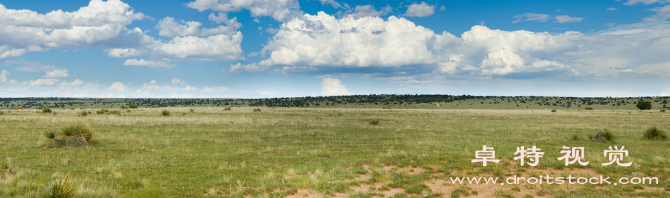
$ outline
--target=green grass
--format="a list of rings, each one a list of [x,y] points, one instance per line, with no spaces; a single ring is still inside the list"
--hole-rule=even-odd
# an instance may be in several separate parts
[[[140,108],[118,116],[100,115],[76,116],[83,111],[95,111],[95,109],[71,110],[59,110],[57,115],[46,114],[25,110],[14,110],[0,117],[0,163],[17,170],[16,174],[0,173],[0,197],[38,197],[41,190],[49,186],[52,179],[68,176],[77,187],[75,197],[202,197],[206,195],[234,197],[255,196],[281,197],[305,189],[314,190],[319,197],[337,193],[365,197],[381,192],[358,193],[352,189],[365,183],[354,179],[365,176],[386,184],[387,188],[402,189],[399,197],[417,197],[428,193],[426,182],[436,178],[445,180],[447,175],[502,175],[514,173],[519,163],[505,163],[485,168],[469,162],[483,145],[494,147],[498,158],[510,161],[517,147],[535,145],[545,153],[539,166],[528,172],[546,169],[570,169],[582,167],[573,165],[567,168],[558,159],[562,146],[585,147],[585,159],[591,163],[585,168],[613,177],[637,174],[661,177],[660,187],[670,187],[667,174],[670,170],[670,146],[667,141],[647,141],[640,137],[645,130],[654,126],[659,130],[667,130],[670,114],[635,110],[562,110],[556,113],[546,110],[485,110],[391,109],[263,108],[262,113],[254,112],[252,107],[237,107],[223,112],[220,107],[186,107],[182,108]],[[95,132],[98,143],[86,147],[47,149],[43,147],[50,141],[42,134],[49,129],[58,129],[79,124],[87,126]],[[581,137],[605,128],[617,135],[617,146],[624,146],[630,153],[622,162],[635,162],[632,167],[602,166],[598,164],[608,162],[602,151],[613,145],[586,141],[574,141],[571,137],[578,133]],[[606,186],[602,188],[586,185],[569,190],[559,187],[544,189],[540,192],[561,197],[603,196],[616,197],[636,197],[635,191],[630,192],[618,187]],[[520,197],[510,186],[493,194],[504,197],[511,196]],[[198,112],[177,116],[162,116],[162,111],[189,112],[191,108]],[[383,122],[375,126],[367,122],[371,118],[383,118]],[[478,196],[494,196],[479,190]],[[388,171],[381,170],[386,166],[396,167]],[[364,164],[370,165],[369,170],[362,169]],[[466,193],[458,191],[457,195],[463,197]],[[423,172],[417,171],[419,167],[425,167]],[[455,195],[450,191],[443,196]]]

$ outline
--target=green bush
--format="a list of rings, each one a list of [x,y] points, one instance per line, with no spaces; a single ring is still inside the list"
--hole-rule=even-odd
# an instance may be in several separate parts
[[[95,112],[98,114],[104,114],[108,112],[109,111],[105,109],[101,109]]]
[[[43,135],[49,139],[53,139],[55,138],[57,134],[57,130],[52,129],[50,130],[45,131]]]
[[[255,112],[259,112],[262,110],[260,108],[256,108],[252,110]]]
[[[552,109],[551,112],[557,112],[557,110],[556,109]]]
[[[81,116],[84,117],[88,115],[89,113],[87,111],[83,110],[77,114],[79,115],[77,116]]]
[[[129,107],[129,108],[133,109],[137,109],[138,107],[138,106],[134,104],[130,104]]]
[[[42,108],[42,113],[52,113],[52,110],[49,108],[44,108],[43,110]]]
[[[109,114],[116,115],[121,115],[120,111],[116,110],[112,110],[114,111],[110,111]]]
[[[119,108],[123,109],[127,109],[128,107],[124,105],[123,105]]]
[[[190,113],[194,113],[194,109],[191,108],[190,111]]]
[[[370,119],[368,122],[369,124],[374,125],[378,125],[380,121],[379,119]]]
[[[655,127],[650,127],[652,128],[647,129],[645,133],[644,134],[644,138],[650,140],[666,140],[667,138],[667,136],[665,132],[660,130]]]
[[[640,110],[644,110],[651,109],[652,105],[651,102],[647,101],[639,101],[638,103],[637,101],[636,107],[640,109]]]
[[[166,110],[163,110],[161,114],[163,116],[170,116],[170,112]]]
[[[65,136],[73,136],[78,134],[85,138],[86,141],[90,141],[92,137],[92,130],[89,128],[83,125],[79,124],[75,125],[71,125],[63,127],[60,132],[60,135]]]
[[[56,181],[46,188],[46,192],[43,193],[43,197],[48,198],[69,198],[74,197],[74,195],[77,189],[77,186],[72,183],[69,179],[69,177],[67,177],[62,180],[58,180]]]
[[[614,134],[613,134],[608,130],[603,130],[602,135],[603,139],[609,142],[613,142],[615,138]]]
[[[586,107],[585,110],[593,110],[593,108],[591,107]]]
[[[231,109],[231,107],[226,107],[225,106],[224,111],[230,111]]]

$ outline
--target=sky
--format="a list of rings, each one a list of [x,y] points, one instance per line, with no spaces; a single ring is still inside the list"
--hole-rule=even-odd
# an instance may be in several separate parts
[[[670,90],[670,0],[572,0],[550,1],[524,0],[507,1],[489,0],[396,1],[308,0],[56,0],[0,1],[0,97],[205,98],[262,98],[373,94],[433,94],[499,96],[566,96],[589,97],[669,96]]]

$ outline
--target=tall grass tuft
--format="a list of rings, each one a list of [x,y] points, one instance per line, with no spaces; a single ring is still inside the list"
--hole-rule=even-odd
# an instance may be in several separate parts
[[[83,110],[77,114],[78,116],[85,117],[89,114],[87,111]]]
[[[163,110],[161,113],[162,116],[170,116],[170,112],[166,110]]]
[[[602,134],[602,138],[607,141],[609,142],[613,142],[615,139],[616,138],[613,133],[612,133],[608,130],[604,129],[606,130],[603,130]]]
[[[60,132],[60,135],[65,136],[69,136],[80,135],[85,138],[86,141],[90,141],[92,137],[92,130],[89,128],[83,125],[79,124],[75,125],[71,125],[63,127]]]
[[[70,181],[69,177],[66,177],[62,180],[58,180],[51,184],[43,195],[44,198],[69,198],[74,197],[75,191],[76,193],[77,187]]]
[[[667,136],[665,132],[660,130],[655,127],[650,127],[652,128],[647,129],[645,133],[644,134],[644,138],[648,140],[666,140],[667,138]]]
[[[551,112],[557,112],[557,110],[556,109],[552,109]]]
[[[591,107],[587,107],[583,109],[587,110],[593,110],[593,108]]]
[[[256,108],[252,110],[255,112],[259,112],[262,110],[260,108]]]
[[[370,119],[368,122],[369,124],[374,125],[378,125],[380,121],[379,119]]]
[[[42,113],[52,113],[52,110],[49,108],[44,108],[43,110],[42,108]]]
[[[47,138],[49,139],[53,139],[55,138],[57,134],[57,130],[53,129],[45,131],[43,135]]]
[[[137,109],[138,107],[138,106],[134,104],[130,104],[129,107],[131,109]]]
[[[226,107],[225,106],[224,111],[230,111],[231,109],[231,107]]]

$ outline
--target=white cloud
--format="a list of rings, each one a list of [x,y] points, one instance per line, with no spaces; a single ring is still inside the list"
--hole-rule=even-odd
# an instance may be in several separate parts
[[[389,6],[384,7],[380,10],[379,11],[375,9],[373,5],[362,5],[364,6],[357,5],[353,10],[349,10],[344,14],[349,14],[355,18],[366,17],[374,17],[386,15],[392,11],[392,8]]]
[[[237,72],[235,73],[244,72],[260,72],[269,69],[269,67],[265,66],[261,66],[255,63],[244,65],[243,65],[240,63],[239,63],[235,65],[231,65],[230,72]]]
[[[339,79],[327,77],[324,77],[322,83],[321,82],[322,90],[322,94],[327,96],[338,95],[351,95],[351,93],[346,89],[345,85],[341,84],[341,82]]]
[[[111,91],[125,92],[128,88],[129,87],[125,86],[122,82],[116,82],[112,84],[109,89]]]
[[[176,78],[173,78],[171,82],[172,82],[173,85],[185,85],[185,81],[175,77]]]
[[[205,92],[225,92],[230,90],[229,88],[222,86],[218,87],[205,87],[200,91]]]
[[[142,59],[127,59],[123,64],[123,65],[128,66],[146,66],[153,69],[168,69],[174,67],[174,65],[163,62],[155,61],[150,61]]]
[[[618,9],[616,8],[611,7],[605,10],[609,11],[615,11]]]
[[[269,16],[278,21],[284,22],[290,20],[295,17],[301,16],[303,13],[300,9],[299,2],[296,0],[250,0],[243,1],[237,0],[198,0],[187,3],[187,7],[195,9],[202,12],[203,11],[209,9],[220,12],[237,12],[243,9],[249,10],[252,16],[252,17]]]
[[[643,3],[641,4],[647,5],[657,3],[663,3],[668,1],[666,0],[629,0],[623,4],[628,5],[633,5],[639,3]]]
[[[12,70],[24,72],[47,72],[52,71],[57,68],[54,67],[54,66],[46,64],[41,62],[37,62],[24,60],[10,60],[3,62],[6,64],[22,65],[22,67],[16,67],[12,68]]]
[[[4,5],[0,5],[0,46],[11,46],[16,48],[10,51],[3,52],[0,58],[8,56],[18,56],[26,51],[37,51],[42,48],[37,46],[43,46],[47,48],[82,47],[101,45],[105,41],[118,36],[121,32],[125,30],[125,26],[136,20],[140,20],[146,17],[141,13],[136,13],[130,9],[130,6],[118,0],[110,0],[106,1],[98,0],[91,0],[88,6],[82,7],[78,10],[73,12],[65,12],[61,10],[53,11],[44,14],[40,14],[34,11],[28,10],[5,9]]]
[[[669,5],[662,7],[657,7],[649,10],[656,12],[656,14],[650,17],[647,17],[643,19],[644,22],[651,23],[658,23],[666,21],[669,17],[670,19],[670,5]]]
[[[435,5],[429,5],[424,2],[419,3],[421,4],[412,4],[408,6],[408,9],[404,15],[404,16],[415,17],[425,17],[434,14]]]
[[[525,13],[525,14],[514,16],[514,18],[518,19],[515,21],[513,21],[513,23],[517,23],[523,21],[530,21],[543,22],[547,22],[548,20],[551,16],[546,14],[529,13]]]
[[[584,19],[581,17],[571,17],[567,15],[559,15],[555,17],[556,21],[554,22],[563,23],[569,23],[580,22]]]
[[[8,78],[7,78],[11,73],[6,70],[2,70],[2,72],[0,74],[0,83],[4,83],[7,82]]]
[[[54,69],[53,71],[47,72],[46,73],[43,77],[44,78],[65,78],[69,76],[68,71],[69,70],[63,69]]]
[[[23,85],[38,86],[48,86],[53,85],[61,81],[58,79],[37,79],[35,80],[31,80],[23,82],[22,83]]]
[[[212,13],[210,16],[210,20],[217,21],[227,22],[229,26],[219,26],[215,28],[200,28],[202,25],[202,23],[194,21],[181,21],[181,24],[171,17],[167,17],[159,21],[155,28],[159,30],[159,35],[164,36],[170,37],[181,36],[206,36],[220,34],[230,35],[234,35],[241,26],[241,24],[236,21],[236,18],[229,20],[225,19],[225,13],[218,18]],[[224,18],[222,20],[221,16]]]
[[[231,36],[219,34],[203,38],[193,36],[179,37],[175,37],[167,43],[159,45],[153,49],[152,53],[154,56],[187,60],[198,61],[227,61],[244,59],[244,54],[241,48],[241,44],[243,36],[241,32],[238,32]]]
[[[342,5],[334,0],[320,0],[322,5],[326,6],[325,5],[327,4],[333,7],[334,8],[340,8],[341,6]]]

